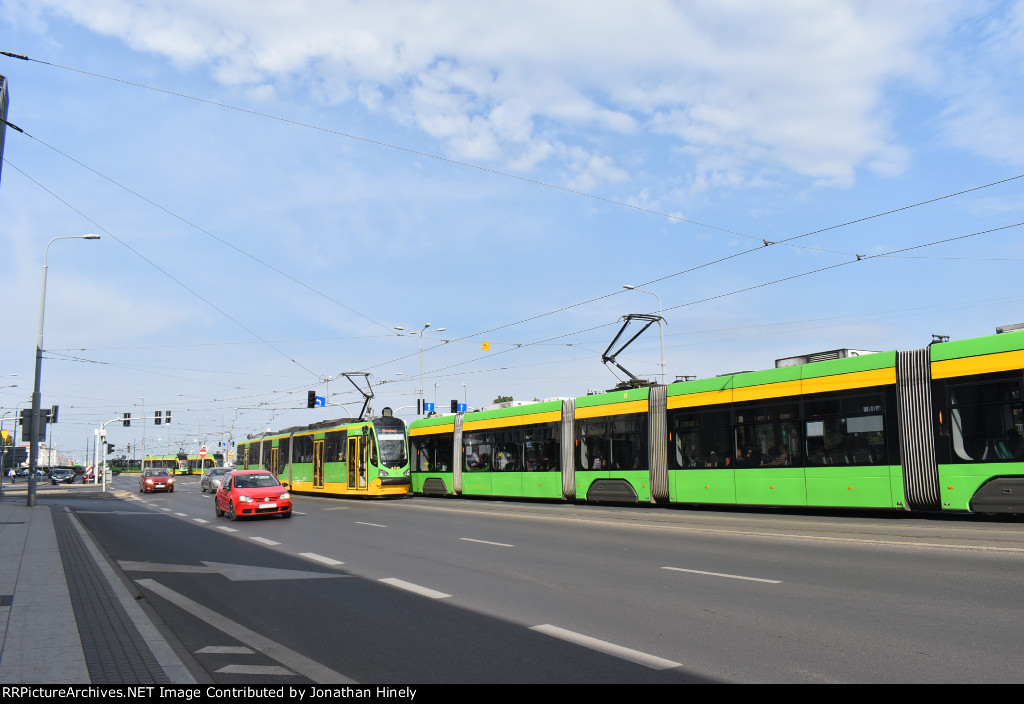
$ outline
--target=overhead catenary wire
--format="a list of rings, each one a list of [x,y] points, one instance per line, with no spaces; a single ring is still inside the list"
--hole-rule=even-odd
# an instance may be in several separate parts
[[[891,255],[971,238],[1024,226],[1024,221],[967,234],[950,237],[870,255],[862,255],[854,259],[775,279],[769,281],[663,308],[664,311],[673,310],[740,294],[846,266]],[[440,367],[429,372],[443,371],[467,364],[530,347],[540,343],[569,337],[617,325],[619,321],[615,321],[547,338],[536,342],[524,343],[505,350],[496,351],[451,365]],[[435,349],[439,346],[424,349],[424,352]]]
[[[199,293],[155,262],[109,231],[94,220],[30,176],[17,166],[4,157],[4,163],[16,170],[33,183],[80,216],[85,220],[117,242],[196,298],[222,315],[243,330],[262,342],[271,349],[314,376],[320,376],[291,357]]]

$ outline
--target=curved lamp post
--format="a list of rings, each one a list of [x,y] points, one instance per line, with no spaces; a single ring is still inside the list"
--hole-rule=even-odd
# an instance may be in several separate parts
[[[417,393],[417,402],[418,414],[422,414],[422,410],[424,401],[422,353],[423,349],[423,336],[429,329],[432,324],[428,323],[418,332],[412,330],[408,330],[402,327],[396,326],[393,328],[401,333],[405,332],[410,335],[419,337],[419,387]],[[429,331],[432,332],[443,332],[447,328],[440,328]]]

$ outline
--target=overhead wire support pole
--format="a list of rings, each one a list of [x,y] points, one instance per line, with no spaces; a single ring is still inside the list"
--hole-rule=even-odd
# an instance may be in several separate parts
[[[38,482],[36,474],[38,470],[39,444],[41,434],[41,373],[43,342],[48,253],[49,248],[56,240],[71,239],[85,239],[96,240],[100,239],[100,235],[90,234],[82,236],[62,236],[51,239],[44,251],[44,262],[43,266],[38,329],[35,356],[34,383],[32,397],[32,406],[29,437],[29,481],[26,502],[26,506],[35,506]]]

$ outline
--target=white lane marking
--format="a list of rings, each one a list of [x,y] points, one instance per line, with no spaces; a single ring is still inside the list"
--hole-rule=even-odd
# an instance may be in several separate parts
[[[379,524],[359,521],[354,522],[357,524],[369,526],[376,527],[386,528],[388,526]]]
[[[229,665],[217,670],[218,673],[235,674],[262,675],[295,675],[297,674],[285,668],[277,666],[243,665]]]
[[[451,595],[424,587],[395,578],[384,578],[379,581],[401,589],[434,599],[446,598],[450,598]]]
[[[657,670],[664,670],[682,666],[679,663],[665,659],[588,636],[547,624],[531,627],[535,631],[600,652],[607,654]]]
[[[252,540],[264,544],[273,546],[280,545],[279,542],[261,537],[251,537]]]
[[[247,647],[241,646],[207,646],[194,652],[197,654],[253,654],[255,651]]]
[[[514,545],[502,543],[483,540],[468,538],[459,538],[459,540],[490,545],[496,546],[509,547],[514,547]]]
[[[176,516],[183,517],[187,517],[187,514],[179,512],[175,512],[174,515]]]
[[[328,507],[321,510],[327,511],[346,510],[350,507]]]
[[[162,585],[153,579],[136,580],[137,583],[239,641],[244,643],[294,671],[320,684],[336,683],[355,684],[355,681],[313,660],[222,616],[218,613]]]
[[[319,555],[315,553],[310,553],[299,553],[299,555],[328,565],[343,565],[344,563],[335,559]]]
[[[205,524],[211,522],[205,519],[198,518],[194,518],[193,521],[198,523]]]
[[[773,580],[761,578],[728,574],[681,568],[677,567],[663,566],[662,569],[717,577],[734,579],[759,582],[773,584],[781,584],[781,580]]]
[[[227,526],[219,526],[218,529],[219,529],[226,532],[238,532],[238,530]]]
[[[293,509],[293,514],[297,516],[303,516],[308,515],[306,514],[308,513],[295,511]]]
[[[173,510],[167,507],[161,507],[161,510],[164,511],[171,512],[169,511]]]

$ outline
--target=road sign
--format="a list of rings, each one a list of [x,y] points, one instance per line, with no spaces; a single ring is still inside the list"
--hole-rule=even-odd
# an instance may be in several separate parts
[[[206,457],[207,453],[207,451],[205,447],[204,447],[200,449],[199,453],[199,457],[202,459]]]

